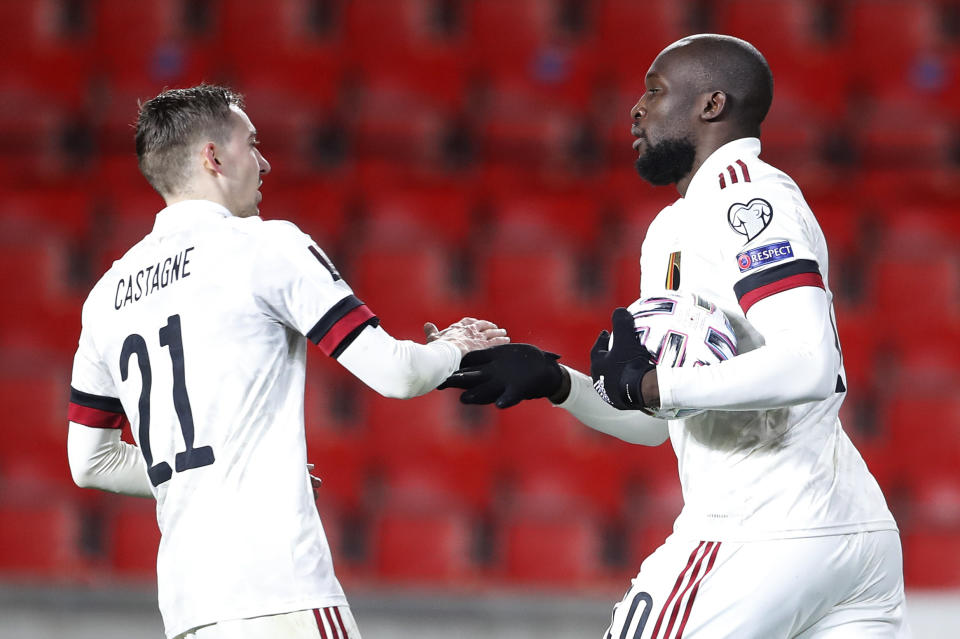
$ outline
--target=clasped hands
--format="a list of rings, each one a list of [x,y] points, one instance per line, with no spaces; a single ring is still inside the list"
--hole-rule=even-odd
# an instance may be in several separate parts
[[[510,407],[525,399],[548,398],[555,403],[561,403],[569,393],[569,375],[558,363],[559,355],[544,351],[530,344],[505,344],[465,354],[460,367],[438,389],[453,388],[464,389],[460,401],[467,404],[495,404],[500,408]],[[621,410],[642,410],[660,403],[656,391],[655,364],[649,351],[636,339],[633,316],[626,308],[617,308],[612,315],[612,345],[609,331],[601,331],[591,351],[591,374],[596,392],[608,403]],[[649,373],[653,376],[644,385],[643,378]],[[647,391],[646,402],[641,388]]]

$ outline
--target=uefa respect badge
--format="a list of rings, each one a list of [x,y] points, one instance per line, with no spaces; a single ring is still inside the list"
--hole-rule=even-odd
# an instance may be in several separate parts
[[[775,243],[762,246],[745,251],[737,255],[738,266],[741,273],[761,267],[770,264],[795,257],[794,256],[789,240]]]

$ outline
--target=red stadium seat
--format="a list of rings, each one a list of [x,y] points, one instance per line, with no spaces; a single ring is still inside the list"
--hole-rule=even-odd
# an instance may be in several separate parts
[[[600,235],[601,211],[593,194],[585,191],[575,190],[541,190],[535,191],[521,190],[504,192],[493,197],[493,219],[496,237],[495,241],[498,245],[517,246],[529,241],[560,242],[580,247],[592,247]]]
[[[920,333],[928,329],[953,324],[960,319],[960,264],[956,255],[949,253],[934,253],[926,256],[891,256],[880,259],[873,265],[869,287],[869,297],[875,309],[893,321],[908,323],[909,329]]]
[[[884,408],[889,449],[896,452],[896,474],[911,481],[919,481],[922,477],[939,476],[945,473],[955,474],[960,465],[960,399],[951,390],[943,394],[928,394],[912,393],[892,399]]]
[[[423,337],[422,327],[424,322],[432,321],[442,328],[451,322],[461,319],[463,310],[453,287],[451,271],[453,265],[449,253],[437,246],[413,244],[409,246],[366,250],[356,256],[347,278],[354,291],[380,318],[385,329],[396,337],[421,341]]]
[[[845,17],[850,66],[860,86],[875,93],[897,96],[906,93],[937,93],[939,80],[934,76],[927,75],[936,72],[926,66],[931,64],[942,44],[938,3],[932,0],[858,0],[846,6]]]
[[[263,219],[277,219],[293,222],[305,233],[311,236],[317,244],[329,254],[344,238],[348,222],[350,195],[346,188],[336,183],[328,183],[315,180],[308,182],[297,181],[292,183],[280,182],[276,185],[270,184],[274,181],[269,174],[261,190],[263,199],[260,205],[260,214]]]
[[[604,52],[602,64],[612,73],[630,86],[638,98],[642,91],[644,77],[650,64],[659,52],[669,44],[689,33],[688,23],[690,8],[689,4],[664,0],[655,0],[639,3],[632,0],[600,0],[597,20],[597,40]]]
[[[318,3],[307,0],[278,0],[269,4],[248,0],[222,0],[219,12],[220,38],[231,66],[229,70],[237,86],[252,98],[271,93],[282,93],[286,98],[286,105],[278,104],[277,109],[300,108],[303,104],[330,105],[335,98],[346,62],[343,50],[343,3],[333,2]],[[256,110],[250,110],[256,124]]]
[[[378,578],[389,581],[429,583],[433,585],[454,584],[460,586],[477,575],[477,568],[471,557],[474,545],[472,520],[461,512],[435,511],[401,511],[389,509],[379,515],[374,526],[375,559]]]
[[[839,46],[822,30],[825,6],[803,0],[780,0],[772,1],[728,0],[717,13],[718,32],[746,39],[759,49],[770,65],[776,80],[774,111],[792,101],[793,96],[803,98],[803,107],[808,111],[840,115],[846,106],[846,87],[849,72],[846,65],[838,63]],[[771,121],[766,121],[764,129],[765,152],[771,141],[769,135]],[[818,89],[815,96],[809,96],[809,80],[816,77]]]
[[[947,589],[960,587],[960,530],[954,529],[939,531],[920,531],[904,533],[903,540],[904,578],[906,589]]]
[[[0,520],[3,524],[0,528],[0,573],[8,577],[31,578],[41,578],[50,581],[75,581],[84,577],[89,566],[89,562],[83,551],[81,540],[81,513],[75,505],[63,498],[46,496],[32,499],[25,495],[21,498],[11,498],[0,501]]]
[[[116,575],[129,579],[134,579],[152,583],[156,580],[157,553],[161,537],[156,518],[156,502],[151,499],[142,499],[126,498],[118,502],[115,509],[109,516],[108,550],[111,566]]]
[[[510,581],[560,588],[568,588],[582,586],[598,579],[602,571],[602,541],[597,523],[578,512],[562,512],[550,516],[516,513],[501,523],[500,533],[503,544],[505,575]]]
[[[107,75],[113,85],[141,84],[146,79],[155,86],[156,94],[164,87],[186,82],[195,83],[209,76],[213,61],[211,39],[201,37],[202,27],[195,27],[188,22],[188,3],[184,1],[133,3],[122,0],[101,0],[95,3],[94,16],[96,62],[98,71]]]
[[[461,187],[431,187],[385,189],[367,194],[365,201],[367,212],[365,232],[365,243],[374,246],[388,246],[407,241],[411,235],[422,240],[443,242],[451,247],[463,247],[469,242],[474,231],[476,204],[472,189]]]
[[[471,30],[471,45],[476,63],[482,75],[491,80],[494,86],[512,86],[543,97],[550,97],[554,103],[585,106],[589,98],[594,65],[594,59],[586,43],[585,31],[579,29],[577,22],[589,22],[591,18],[589,8],[585,5],[581,9],[585,14],[582,18],[565,21],[561,4],[551,0],[492,0],[473,4],[470,14]]]
[[[483,316],[505,327],[530,327],[535,318],[553,318],[568,312],[575,312],[577,305],[577,274],[574,256],[559,246],[551,246],[545,238],[539,247],[531,237],[529,248],[494,246],[492,250],[483,256],[478,266],[478,276],[483,297]]]

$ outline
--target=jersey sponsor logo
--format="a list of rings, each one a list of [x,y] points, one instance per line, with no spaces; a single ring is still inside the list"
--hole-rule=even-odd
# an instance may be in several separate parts
[[[745,251],[737,255],[738,266],[741,273],[773,263],[794,257],[793,251],[789,241],[784,241],[766,245]]]
[[[757,237],[772,222],[773,208],[769,202],[761,198],[755,198],[746,203],[734,203],[728,210],[728,221],[732,229],[739,234],[745,236],[749,242]]]

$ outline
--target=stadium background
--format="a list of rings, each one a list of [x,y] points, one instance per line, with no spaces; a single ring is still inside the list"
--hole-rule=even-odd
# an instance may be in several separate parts
[[[775,102],[763,130],[764,158],[796,178],[825,231],[850,390],[841,419],[881,484],[902,529],[907,589],[917,608],[918,637],[957,608],[960,570],[960,220],[960,8],[958,0],[272,0],[2,0],[0,9],[0,271],[4,300],[0,331],[0,395],[6,422],[0,432],[0,613],[0,635],[37,637],[87,617],[116,629],[123,615],[143,611],[130,627],[160,637],[152,591],[157,533],[151,502],[84,491],[71,484],[65,454],[67,388],[83,297],[108,264],[148,231],[162,202],[138,174],[131,135],[138,99],[202,81],[225,83],[242,92],[273,171],[264,181],[262,216],[294,220],[326,249],[352,286],[395,336],[419,339],[423,320],[445,325],[464,315],[488,318],[584,369],[590,345],[613,309],[637,297],[639,247],[648,221],[677,193],[644,185],[633,170],[629,115],[648,65],[663,46],[686,34],[710,30],[745,37],[765,53],[776,77]],[[315,352],[308,370],[306,417],[309,456],[324,480],[320,506],[339,574],[365,628],[385,637],[409,627],[424,637],[445,617],[464,636],[526,628],[520,636],[598,635],[640,560],[664,538],[681,504],[671,447],[637,448],[590,431],[542,401],[505,411],[462,408],[451,391],[405,402],[383,400]],[[51,613],[63,605],[73,620]]]

